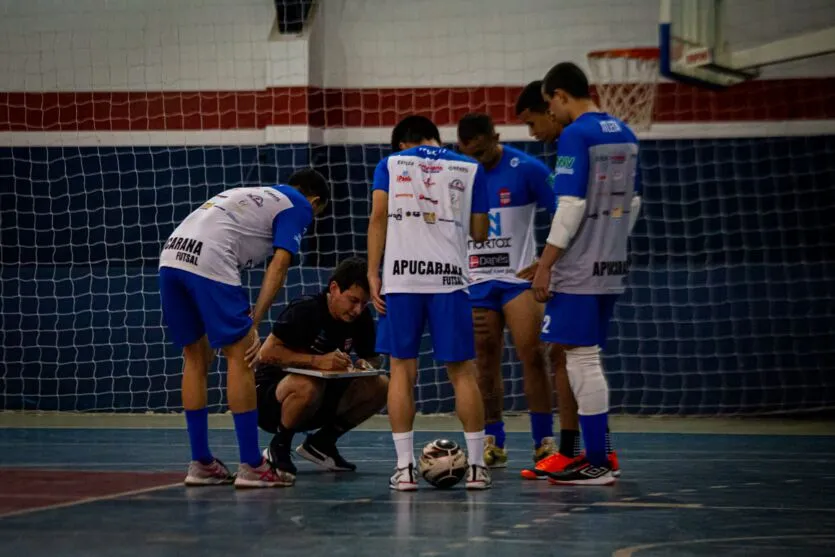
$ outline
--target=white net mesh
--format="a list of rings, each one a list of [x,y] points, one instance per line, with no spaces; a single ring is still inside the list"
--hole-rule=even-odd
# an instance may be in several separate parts
[[[639,49],[596,51],[586,55],[591,79],[595,84],[598,97],[602,109],[626,122],[636,131],[644,131],[650,129],[653,119],[657,84],[659,77],[659,68],[658,49],[641,48]]]

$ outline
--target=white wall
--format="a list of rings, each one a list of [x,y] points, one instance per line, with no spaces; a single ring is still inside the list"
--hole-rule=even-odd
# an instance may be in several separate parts
[[[458,86],[496,84],[520,84],[539,77],[557,60],[584,61],[586,52],[593,49],[657,44],[658,0],[321,0],[316,17],[307,37],[268,39],[276,16],[272,0],[0,0],[0,91],[234,90],[309,84],[336,87]],[[825,25],[835,25],[835,0],[729,0],[729,40],[740,47]],[[835,74],[833,56],[768,68],[766,77],[818,76]]]

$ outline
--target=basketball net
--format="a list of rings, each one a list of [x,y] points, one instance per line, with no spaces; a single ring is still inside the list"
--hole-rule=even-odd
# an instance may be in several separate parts
[[[596,87],[601,109],[624,121],[635,131],[644,131],[650,129],[653,118],[654,104],[659,76],[659,48],[633,48],[627,49],[604,50],[589,52],[587,56],[591,77]]]

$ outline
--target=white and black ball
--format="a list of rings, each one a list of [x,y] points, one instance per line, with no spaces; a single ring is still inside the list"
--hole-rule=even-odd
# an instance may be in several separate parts
[[[445,439],[438,439],[429,443],[423,448],[419,463],[419,473],[428,483],[440,489],[448,489],[457,484],[467,474],[468,464],[466,455],[456,442]]]

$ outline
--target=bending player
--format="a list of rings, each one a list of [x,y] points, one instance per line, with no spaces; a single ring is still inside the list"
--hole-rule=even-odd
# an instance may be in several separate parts
[[[329,280],[327,288],[317,296],[298,299],[289,304],[279,317],[260,351],[260,363],[256,376],[260,428],[275,435],[264,454],[286,478],[295,478],[297,470],[291,459],[291,445],[295,432],[318,430],[307,438],[295,451],[301,456],[329,471],[354,471],[356,466],[342,458],[335,445],[341,436],[381,410],[386,402],[388,379],[380,376],[329,380],[284,372],[282,367],[298,367],[335,372],[367,367],[379,368],[382,359],[375,351],[375,330],[373,318],[368,307],[369,293],[366,261],[352,257],[340,263]],[[349,354],[353,351],[359,359],[353,363]]]
[[[184,405],[192,456],[185,481],[186,485],[210,485],[234,483],[236,487],[271,487],[287,485],[287,480],[262,458],[258,442],[258,424],[254,377],[251,365],[256,360],[260,346],[257,328],[283,284],[293,255],[298,252],[302,238],[314,215],[322,213],[329,196],[329,189],[324,177],[313,169],[295,172],[285,185],[269,187],[244,187],[227,190],[210,199],[189,215],[174,231],[165,243],[160,257],[159,282],[163,316],[170,340],[183,349],[182,401]],[[222,462],[213,456],[208,443],[207,375],[214,358],[214,350],[221,348],[228,363],[227,392],[228,404],[233,416],[239,448],[240,464],[235,478]],[[240,270],[259,264],[272,254],[272,259],[267,268],[255,306],[250,312],[249,295],[241,285]]]
[[[392,154],[379,163],[374,174],[372,208],[368,231],[369,279],[373,304],[382,316],[378,324],[378,348],[391,356],[391,377],[388,395],[388,410],[397,456],[396,470],[390,481],[391,489],[404,491],[417,489],[413,441],[414,399],[418,352],[423,331],[428,321],[435,359],[445,363],[456,396],[456,410],[464,428],[469,462],[465,485],[470,489],[488,489],[491,485],[490,473],[484,465],[484,411],[476,377],[472,314],[468,296],[467,235],[480,242],[487,240],[489,209],[482,169],[475,161],[441,147],[438,129],[428,118],[410,115],[401,121],[392,132]],[[382,282],[379,274],[384,250],[386,254]]]
[[[533,469],[523,469],[521,474],[524,479],[547,479],[548,473],[561,471],[581,453],[580,430],[577,406],[565,368],[565,355],[561,345],[553,344],[549,350],[550,361],[554,372],[554,380],[558,403],[560,430],[558,452],[538,461]],[[531,137],[548,145],[554,144],[564,128],[552,117],[547,103],[542,97],[542,80],[535,80],[525,86],[517,100],[516,107],[516,116],[527,125]],[[610,438],[607,431],[607,451],[613,466],[613,474],[619,477],[620,471],[616,453],[611,450]],[[530,271],[531,278],[535,271]]]
[[[544,163],[521,151],[500,143],[491,118],[485,114],[467,114],[458,122],[458,145],[461,152],[476,159],[484,167],[490,208],[489,239],[484,242],[469,241],[470,301],[472,305],[479,384],[485,407],[486,434],[484,458],[489,467],[505,467],[507,463],[504,425],[502,418],[504,391],[501,371],[505,325],[509,327],[523,370],[525,395],[528,403],[534,447],[532,459],[535,463],[557,452],[553,434],[553,391],[538,336],[542,315],[542,306],[534,298],[530,288],[536,261],[536,244],[534,234],[534,224],[537,207],[553,212],[555,198],[550,183],[551,171]]]
[[[538,301],[547,302],[541,333],[542,341],[560,345],[565,352],[567,374],[577,402],[585,452],[562,471],[548,474],[552,484],[607,485],[615,482],[613,467],[606,450],[607,417],[609,401],[608,385],[602,369],[600,350],[605,347],[609,324],[617,298],[625,289],[623,282],[629,268],[627,248],[628,238],[639,214],[641,186],[638,161],[638,144],[636,136],[623,122],[599,110],[591,99],[588,81],[582,70],[573,63],[562,63],[553,67],[543,80],[542,92],[556,121],[565,126],[559,141],[554,191],[558,198],[558,205],[533,283],[534,293]]]

